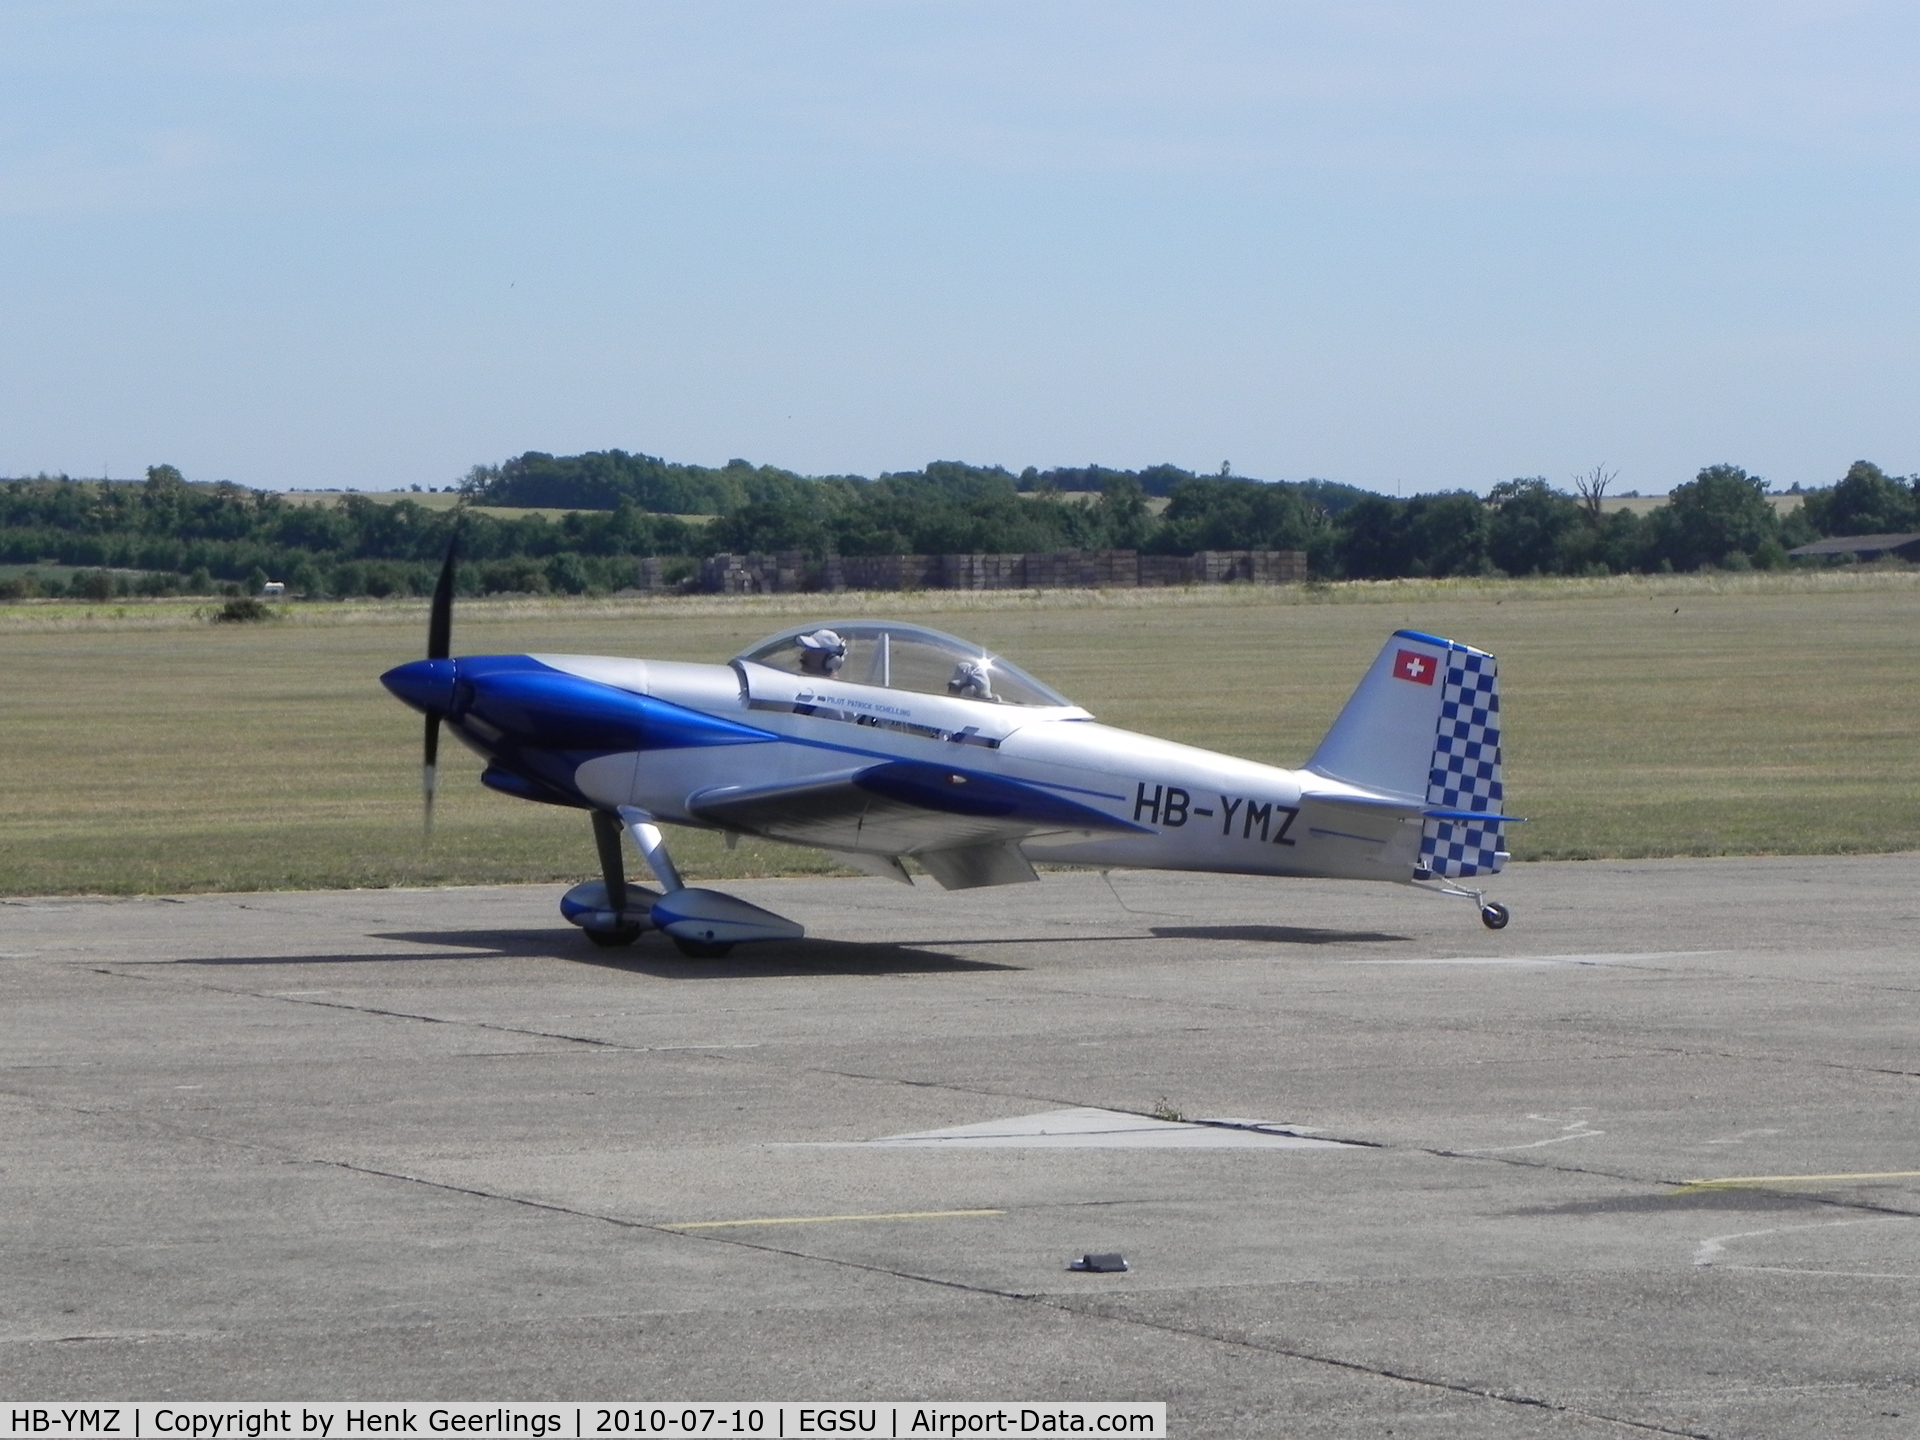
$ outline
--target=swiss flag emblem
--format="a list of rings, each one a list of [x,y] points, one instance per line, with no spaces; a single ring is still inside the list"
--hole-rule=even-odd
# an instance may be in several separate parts
[[[1394,673],[1397,678],[1429,686],[1434,684],[1438,668],[1437,661],[1432,657],[1412,651],[1402,649],[1397,652],[1394,664]]]

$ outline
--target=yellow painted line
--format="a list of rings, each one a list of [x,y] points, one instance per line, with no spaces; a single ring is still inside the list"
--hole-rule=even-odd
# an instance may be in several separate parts
[[[998,1216],[1007,1213],[1001,1209],[969,1209],[925,1212],[899,1212],[788,1217],[765,1217],[748,1219],[671,1223],[658,1228],[676,1231],[698,1231],[741,1227],[816,1224],[873,1221],[905,1221]]]
[[[1696,1179],[1682,1182],[1679,1193],[1690,1190],[1752,1186],[1780,1185],[1910,1178],[1920,1177],[1920,1169],[1907,1171],[1839,1173],[1833,1174],[1730,1177],[1715,1179]]]

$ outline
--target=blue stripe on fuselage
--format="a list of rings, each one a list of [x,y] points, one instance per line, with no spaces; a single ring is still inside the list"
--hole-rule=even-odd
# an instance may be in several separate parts
[[[1119,801],[1125,797],[1052,780],[1021,781],[966,771],[973,790],[963,799],[941,778],[954,772],[948,767],[907,760],[889,752],[773,732],[561,671],[528,655],[467,656],[451,663],[456,673],[447,718],[463,741],[492,762],[485,783],[500,792],[549,803],[580,803],[573,775],[582,764],[606,754],[777,742],[871,758],[888,777],[870,788],[950,813],[1014,813],[1065,825],[1098,823],[1104,827],[1138,828],[1064,798],[1047,798],[1045,789]]]
[[[473,717],[527,744],[550,749],[607,753],[768,742],[778,738],[774,733],[557,670],[527,656],[461,658],[457,663],[454,703],[448,718],[461,722]]]
[[[563,672],[525,655],[465,657],[456,661],[452,701],[446,717],[463,741],[492,761],[490,787],[531,799],[566,799],[581,795],[573,778],[581,765],[601,756],[628,752],[762,743],[780,738],[772,733],[655,698]],[[509,775],[529,782],[525,791],[503,783]]]
[[[923,762],[895,759],[854,775],[853,785],[868,792],[933,811],[963,816],[1002,818],[1070,829],[1115,829],[1153,835],[1153,830],[1049,793],[1033,783]]]

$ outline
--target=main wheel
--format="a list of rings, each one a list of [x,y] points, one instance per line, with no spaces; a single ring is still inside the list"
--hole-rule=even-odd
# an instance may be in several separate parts
[[[636,941],[642,932],[641,927],[637,925],[627,925],[612,929],[583,928],[583,933],[596,947],[611,948],[630,945]]]
[[[734,949],[734,944],[730,942],[721,943],[691,940],[678,936],[672,936],[673,943],[684,957],[699,959],[716,959],[728,955]]]
[[[1480,914],[1483,923],[1488,929],[1497,930],[1505,928],[1510,919],[1510,913],[1507,907],[1498,903],[1490,902],[1482,907]]]

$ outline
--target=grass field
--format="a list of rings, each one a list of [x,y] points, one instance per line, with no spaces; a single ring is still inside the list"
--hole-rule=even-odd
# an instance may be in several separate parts
[[[1519,858],[1920,849],[1920,572],[1859,570],[1840,573],[1582,581],[1408,582],[1277,590],[1242,587],[1144,592],[463,603],[455,622],[455,652],[549,650],[720,660],[806,615],[893,612],[982,640],[1062,689],[1109,722],[1285,765],[1303,761],[1390,630],[1408,625],[1488,647],[1501,657],[1510,809],[1533,820],[1512,834]],[[147,892],[580,878],[594,869],[587,825],[580,814],[513,801],[481,789],[475,759],[455,744],[444,749],[439,834],[430,855],[419,844],[419,718],[386,695],[376,675],[423,649],[423,604],[298,606],[278,625],[210,625],[187,603],[0,607],[0,893]],[[747,842],[727,853],[713,836],[680,832],[684,868],[705,877],[827,868],[817,853]]]
[[[1603,513],[1611,514],[1617,511],[1629,510],[1643,517],[1669,504],[1669,496],[1662,494],[1647,496],[1618,496],[1606,498],[1602,504]],[[1765,496],[1777,515],[1783,518],[1803,504],[1805,495],[1781,492]]]
[[[373,502],[391,504],[406,500],[432,511],[450,511],[459,506],[463,497],[456,491],[304,491],[281,492],[281,498],[288,503],[306,505],[330,505],[352,494]],[[472,512],[507,519],[539,517],[555,521],[575,511],[564,507],[519,507],[471,505],[464,507]],[[713,518],[709,515],[681,515],[673,518],[702,523]]]

